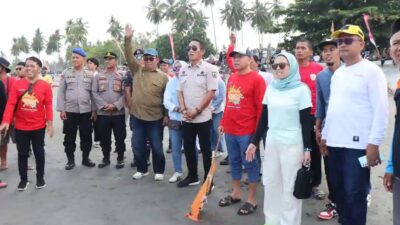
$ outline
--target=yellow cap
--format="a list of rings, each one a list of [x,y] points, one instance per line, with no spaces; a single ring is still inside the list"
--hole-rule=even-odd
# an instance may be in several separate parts
[[[331,37],[334,39],[338,38],[341,34],[345,34],[356,35],[360,37],[360,38],[364,40],[364,34],[360,27],[356,25],[346,25],[344,26],[338,30],[337,30],[333,33],[332,33]]]

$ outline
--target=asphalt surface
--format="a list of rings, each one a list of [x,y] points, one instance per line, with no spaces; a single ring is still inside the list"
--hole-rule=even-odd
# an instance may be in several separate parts
[[[132,180],[132,174],[137,171],[129,167],[132,157],[130,145],[130,131],[126,143],[127,147],[125,168],[119,170],[115,169],[116,153],[112,157],[112,166],[103,169],[93,168],[87,168],[80,165],[81,153],[78,149],[76,155],[77,167],[70,171],[64,170],[66,159],[63,149],[62,123],[55,113],[55,136],[51,139],[46,136],[46,175],[47,187],[41,190],[35,190],[35,171],[29,171],[29,178],[31,183],[26,192],[15,191],[19,181],[17,165],[17,157],[15,145],[9,145],[9,169],[0,173],[0,178],[9,183],[9,187],[0,191],[0,225],[69,225],[73,224],[98,225],[141,225],[154,224],[173,225],[180,224],[184,225],[197,224],[184,217],[199,187],[193,187],[178,189],[175,184],[168,183],[168,179],[173,173],[171,154],[166,154],[167,164],[164,182],[156,182],[150,166],[150,175],[139,181]],[[229,166],[218,166],[215,178],[216,189],[208,198],[208,203],[203,211],[200,224],[209,225],[259,225],[264,224],[263,207],[263,186],[259,184],[258,200],[258,208],[254,215],[240,216],[236,214],[241,204],[223,208],[218,207],[218,200],[230,192],[230,183]],[[371,176],[372,188],[372,201],[368,211],[368,225],[387,225],[392,224],[392,195],[383,191],[382,180],[386,162],[372,170]],[[321,221],[316,217],[327,202],[311,199],[303,202],[302,225],[337,224],[336,220],[328,221]],[[391,111],[389,126],[385,141],[381,148],[387,159],[393,128],[394,116],[394,104],[389,95]],[[386,65],[384,69],[388,79],[389,86],[393,86],[397,78],[398,71],[390,65]],[[91,157],[97,164],[102,160],[102,154],[99,148],[93,148]],[[321,188],[327,192],[325,179]],[[30,165],[34,165],[34,156],[29,160]],[[185,162],[183,157],[183,168],[186,169]],[[202,167],[200,162],[199,171]],[[244,189],[248,188],[243,184]]]

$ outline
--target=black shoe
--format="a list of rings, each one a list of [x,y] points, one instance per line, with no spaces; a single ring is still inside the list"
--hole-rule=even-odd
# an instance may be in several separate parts
[[[167,153],[169,154],[172,153],[172,149],[167,149],[166,152]]]
[[[98,168],[103,168],[109,165],[110,165],[110,161],[104,160],[99,164],[98,163]]]
[[[117,160],[116,169],[120,169],[124,167],[125,163],[124,165],[124,160]]]
[[[133,168],[137,166],[136,161],[133,161],[131,164],[132,169]]]
[[[65,166],[65,170],[70,170],[74,168],[75,166],[75,161],[73,160],[68,160],[67,164]]]
[[[37,178],[36,189],[41,189],[45,187],[46,187],[46,183],[44,179],[45,178]]]
[[[97,165],[88,158],[82,161],[82,165],[83,165],[87,167],[91,168],[96,166]]]
[[[18,191],[25,191],[26,190],[28,185],[29,185],[29,182],[27,181],[20,181],[20,182],[17,188]]]
[[[182,180],[177,183],[177,187],[180,188],[190,186],[195,186],[199,184],[200,182],[198,178],[192,178],[188,176],[186,178]]]
[[[226,158],[221,161],[220,160],[220,165],[229,165],[229,161],[228,156]]]

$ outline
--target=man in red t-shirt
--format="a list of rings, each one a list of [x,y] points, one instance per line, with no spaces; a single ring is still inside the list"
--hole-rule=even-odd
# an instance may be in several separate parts
[[[315,126],[315,117],[314,117],[316,109],[316,80],[317,74],[323,70],[323,67],[317,63],[309,61],[313,55],[313,45],[309,40],[303,39],[297,42],[295,51],[295,55],[297,59],[299,66],[299,70],[301,77],[301,81],[307,85],[310,88],[312,97],[312,108],[311,113],[314,119],[313,124]],[[318,145],[315,139],[315,132],[313,129],[312,132],[311,139],[312,137],[311,168],[313,171],[313,184],[312,182],[313,190],[313,195],[316,199],[323,200],[325,197],[325,193],[318,189],[321,182],[322,175],[321,170],[321,156]]]
[[[0,80],[3,82],[5,90],[6,96],[8,96],[10,91],[14,84],[16,80],[16,78],[8,76],[7,74],[11,71],[9,68],[10,63],[4,58],[0,56]],[[10,138],[10,133],[9,131],[1,138],[0,143],[0,171],[8,169],[7,158],[8,145]]]
[[[233,190],[231,194],[220,200],[219,205],[223,207],[239,202],[242,197],[240,182],[242,175],[242,168],[243,166],[248,174],[249,186],[249,194],[246,202],[241,208],[238,213],[240,215],[252,214],[257,207],[256,198],[256,189],[259,178],[260,167],[259,162],[256,158],[256,151],[252,152],[254,160],[248,162],[245,157],[247,148],[250,143],[255,131],[262,109],[262,101],[266,87],[264,80],[256,71],[251,70],[250,65],[252,58],[252,52],[248,49],[237,49],[231,52],[229,56],[233,58],[233,64],[237,72],[233,73],[229,78],[227,84],[226,104],[223,116],[221,120],[219,129],[220,133],[225,133],[226,142],[229,155],[229,162],[231,169],[232,182]]]

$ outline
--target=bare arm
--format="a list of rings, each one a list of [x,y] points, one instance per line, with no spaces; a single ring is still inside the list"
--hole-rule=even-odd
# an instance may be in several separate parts
[[[132,73],[133,76],[137,70],[138,71],[141,66],[133,56],[132,41],[132,39],[134,31],[132,28],[132,26],[128,24],[125,28],[125,36],[124,47],[124,51],[128,66]]]

